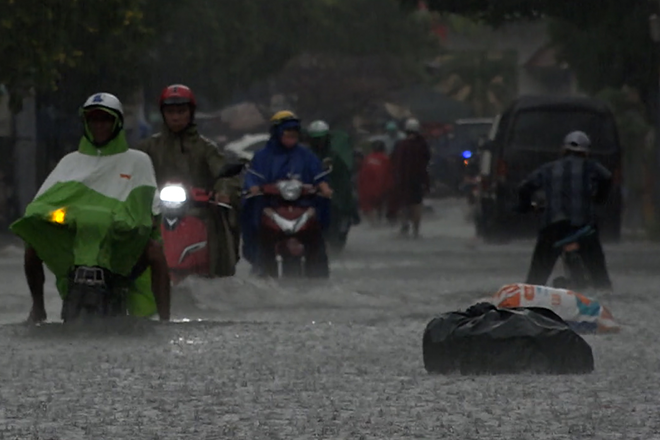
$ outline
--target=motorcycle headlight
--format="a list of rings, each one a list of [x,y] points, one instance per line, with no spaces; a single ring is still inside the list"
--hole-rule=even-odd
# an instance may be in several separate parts
[[[66,215],[66,210],[63,208],[61,208],[51,212],[50,217],[50,221],[54,223],[60,224],[64,224],[65,223]]]
[[[289,201],[297,200],[300,196],[302,192],[303,186],[302,182],[294,180],[288,181],[282,181],[278,183],[278,188],[282,197],[286,200]]]
[[[181,206],[185,203],[187,199],[187,195],[185,190],[182,186],[178,185],[168,185],[161,189],[159,196],[161,201],[165,207],[170,208],[177,208]]]

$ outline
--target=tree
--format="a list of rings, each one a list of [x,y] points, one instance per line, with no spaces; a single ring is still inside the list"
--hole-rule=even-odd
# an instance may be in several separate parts
[[[431,10],[461,15],[496,26],[512,21],[535,19],[543,17],[549,17],[563,20],[579,26],[586,27],[599,22],[610,16],[616,11],[623,14],[629,11],[631,5],[649,4],[647,0],[629,0],[624,2],[617,0],[582,0],[578,1],[566,0],[426,0],[427,7]],[[399,0],[403,6],[410,9],[418,6],[420,0]]]
[[[244,1],[222,0],[106,0],[99,2],[64,0],[45,2],[38,0],[0,0],[0,47],[4,56],[0,68],[0,83],[6,84],[16,103],[32,87],[43,94],[46,102],[70,111],[88,94],[103,89],[125,96],[145,83],[149,96],[155,96],[166,83],[187,82],[210,102],[219,103],[231,98],[233,93],[280,71],[290,59],[304,52],[343,53],[350,55],[395,53],[407,65],[428,47],[428,30],[399,10],[397,0],[267,0]]]
[[[4,54],[0,68],[0,83],[6,85],[12,97],[12,107],[17,110],[23,97],[30,89],[40,91],[56,91],[67,74],[95,76],[106,75],[108,85],[119,87],[134,83],[139,72],[135,67],[141,51],[148,42],[149,32],[142,23],[143,13],[141,8],[144,0],[105,0],[101,2],[88,2],[81,0],[64,0],[48,2],[37,0],[1,0],[0,5],[0,53]]]
[[[375,103],[379,103],[389,94],[406,86],[410,79],[404,69],[398,68],[396,58],[384,55],[358,56],[319,54],[313,55],[309,54],[294,59],[281,71],[276,80],[277,89],[293,101],[296,111],[307,120],[322,119],[326,121],[333,127],[351,127],[353,118]]]
[[[656,108],[654,96],[657,92],[658,64],[657,50],[649,34],[648,18],[651,12],[647,3],[637,2],[628,2],[626,11],[614,9],[600,21],[585,28],[581,28],[567,21],[555,19],[551,21],[548,28],[551,40],[558,48],[560,61],[566,61],[575,73],[582,89],[589,93],[593,94],[610,87],[620,89],[624,84],[638,90],[646,103],[650,114],[654,113]]]
[[[158,38],[151,56],[151,70],[148,83],[153,85],[148,94],[154,97],[165,84],[176,82],[188,84],[214,104],[229,100],[233,93],[276,74],[292,59],[302,53],[320,53],[332,55],[396,55],[398,64],[409,67],[422,59],[432,43],[427,27],[416,18],[402,13],[396,0],[270,0],[266,1],[198,0],[152,0],[146,17],[148,26],[156,30]]]
[[[647,0],[579,0],[427,0],[429,9],[445,13],[459,14],[497,27],[509,21],[545,18],[550,20],[549,30],[553,43],[557,46],[560,59],[567,62],[576,74],[582,88],[592,94],[606,87],[620,88],[626,84],[639,90],[650,109],[650,113],[654,113],[657,89],[657,72],[658,58],[656,49],[649,35],[648,17],[654,12],[653,4]],[[411,0],[400,0],[408,8],[416,6],[419,1]]]

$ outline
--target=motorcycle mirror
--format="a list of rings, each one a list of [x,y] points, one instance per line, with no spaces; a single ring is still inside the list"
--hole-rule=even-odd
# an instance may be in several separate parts
[[[245,167],[245,163],[228,163],[223,166],[217,178],[228,178],[236,176],[242,172]]]

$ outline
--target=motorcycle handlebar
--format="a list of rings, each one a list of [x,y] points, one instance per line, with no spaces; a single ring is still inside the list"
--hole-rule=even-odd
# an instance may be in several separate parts
[[[184,187],[188,196],[186,202],[200,205],[207,204],[227,209],[233,210],[234,208],[229,204],[221,202],[217,202],[215,199],[216,193],[215,191],[210,191],[200,188],[192,187],[188,187],[182,184],[177,183],[173,183],[170,185],[180,185]]]
[[[281,194],[280,190],[276,184],[268,184],[260,187],[260,191],[257,193],[253,193],[248,190],[244,190],[241,194],[246,198],[251,198],[259,196],[269,195],[276,196],[280,196]],[[301,193],[300,197],[317,195],[318,191],[318,187],[310,184],[305,184]]]

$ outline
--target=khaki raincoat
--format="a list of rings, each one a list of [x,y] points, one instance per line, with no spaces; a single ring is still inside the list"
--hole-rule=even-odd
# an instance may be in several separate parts
[[[226,209],[210,206],[208,211],[199,214],[207,218],[212,274],[221,277],[234,275],[238,256],[240,231],[238,224],[238,211],[240,204],[240,192],[241,186],[239,178],[216,179],[225,162],[224,156],[213,142],[199,134],[196,127],[192,125],[182,133],[174,134],[166,128],[140,143],[136,148],[148,154],[152,159],[159,189],[168,181],[179,181],[192,186],[214,191],[229,196],[234,210],[229,213]]]

